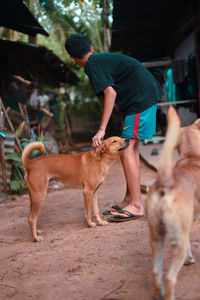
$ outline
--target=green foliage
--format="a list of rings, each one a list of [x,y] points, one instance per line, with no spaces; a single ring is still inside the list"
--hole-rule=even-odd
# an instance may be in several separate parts
[[[44,28],[48,31],[50,35],[48,38],[38,34],[37,42],[45,46],[50,49],[63,60],[67,63],[69,61],[64,48],[65,41],[71,34],[80,33],[86,34],[94,48],[96,52],[102,52],[109,51],[112,20],[112,14],[113,0],[90,0],[86,1],[82,0],[59,0],[55,1],[51,0],[28,0],[29,7]]]
[[[24,190],[26,188],[25,183],[21,180],[11,180],[10,183],[10,187],[11,191],[17,192],[22,189]]]
[[[21,157],[21,153],[17,153],[15,152],[6,155],[6,159],[11,162],[12,162],[12,174],[11,178],[12,178],[9,183],[11,192],[16,192],[18,193],[23,191],[26,190],[26,184],[25,186],[24,176],[25,174],[23,166]],[[30,142],[38,141],[43,142],[46,146],[46,143],[44,137],[45,136],[38,137],[35,135],[34,134],[34,138],[28,139],[22,138],[24,139],[20,139],[20,143],[23,150]],[[35,150],[31,152],[30,158],[34,158],[39,156],[40,154],[41,153],[37,150]]]
[[[65,117],[64,119],[66,110],[67,106],[67,103],[64,101],[63,100],[64,94],[58,93],[57,99],[58,107],[58,120],[60,128],[64,130],[66,128]]]
[[[83,78],[76,86],[69,89],[70,94],[74,96],[71,102],[70,109],[71,113],[75,115],[84,117],[84,116],[88,117],[89,114],[89,116],[100,120],[100,117],[102,112],[103,106],[103,102],[95,96],[94,92],[91,87],[88,78]]]
[[[14,153],[7,154],[6,157],[7,160],[11,160],[14,164],[16,166],[22,169],[23,169],[23,167],[21,159],[18,154],[14,152]]]

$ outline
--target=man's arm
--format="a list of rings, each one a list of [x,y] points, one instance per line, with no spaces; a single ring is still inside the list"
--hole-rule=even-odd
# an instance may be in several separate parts
[[[105,134],[106,128],[108,123],[114,107],[115,101],[117,94],[114,89],[110,86],[104,90],[104,107],[102,116],[99,129],[95,136],[92,139],[92,146],[94,147],[98,147],[102,142],[103,138]]]

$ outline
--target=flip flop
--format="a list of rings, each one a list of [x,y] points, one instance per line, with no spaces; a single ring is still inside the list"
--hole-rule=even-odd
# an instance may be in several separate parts
[[[110,208],[116,209],[114,210],[119,211],[120,209],[121,208],[117,205],[114,205]],[[105,212],[104,210],[102,214],[105,215],[109,215],[111,212],[111,210],[106,210]]]
[[[110,222],[123,222],[127,221],[134,220],[142,218],[144,218],[144,215],[142,215],[138,216],[133,214],[126,210],[121,209],[117,211],[120,213],[122,213],[127,215],[129,217],[113,216],[109,217],[108,220]]]

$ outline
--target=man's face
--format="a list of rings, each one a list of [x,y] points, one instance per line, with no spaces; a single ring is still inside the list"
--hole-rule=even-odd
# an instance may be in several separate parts
[[[74,63],[82,67],[84,67],[85,63],[82,58],[77,58],[70,56],[70,60]]]
[[[90,52],[86,53],[83,57],[79,58],[71,56],[70,55],[70,60],[74,63],[82,67],[84,67],[86,62],[87,62],[88,59],[90,55],[94,53],[94,49],[93,46],[90,46]]]

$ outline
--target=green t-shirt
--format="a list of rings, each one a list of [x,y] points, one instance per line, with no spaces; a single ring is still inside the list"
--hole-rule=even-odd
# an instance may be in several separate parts
[[[89,78],[96,95],[101,95],[104,90],[109,86],[113,87],[117,94],[115,103],[118,107],[120,112],[127,114],[133,114],[142,112],[159,101],[162,94],[162,90],[160,85],[156,79],[142,63],[131,57],[122,54],[112,53],[99,53],[90,55],[84,69]]]

